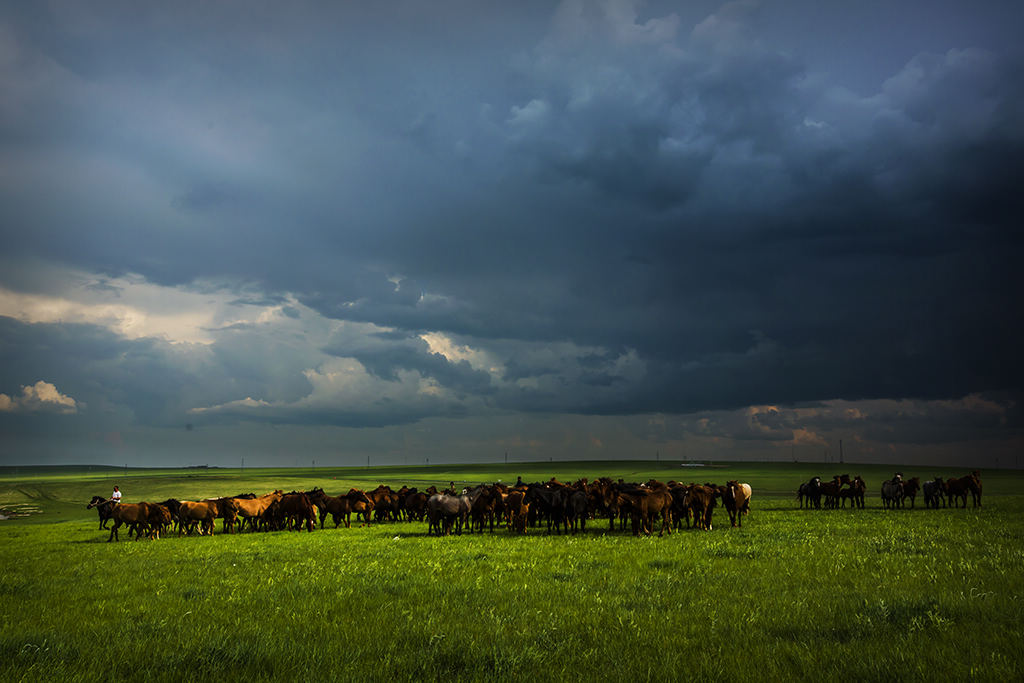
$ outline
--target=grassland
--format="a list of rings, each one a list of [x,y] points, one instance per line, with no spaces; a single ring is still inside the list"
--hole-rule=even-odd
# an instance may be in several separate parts
[[[0,680],[80,680],[113,677],[124,680],[506,680],[680,680],[686,678],[753,680],[846,677],[855,680],[1022,680],[1024,667],[1018,658],[1024,613],[1024,478],[1020,473],[986,472],[983,509],[883,511],[877,499],[877,484],[893,468],[846,467],[870,482],[867,510],[806,511],[795,509],[794,486],[814,474],[832,474],[833,465],[742,465],[693,471],[651,461],[343,470],[169,471],[0,470],[0,507],[39,510],[28,517],[0,523]],[[742,529],[730,529],[723,514],[712,532],[685,532],[658,539],[608,532],[603,519],[577,537],[486,535],[439,538],[425,536],[425,522],[299,533],[250,534],[109,544],[84,502],[118,482],[129,500],[193,497],[322,485],[331,494],[354,486],[514,480],[519,473],[528,480],[604,475],[629,479],[748,480],[754,487],[753,511]],[[956,473],[905,470],[908,476]]]

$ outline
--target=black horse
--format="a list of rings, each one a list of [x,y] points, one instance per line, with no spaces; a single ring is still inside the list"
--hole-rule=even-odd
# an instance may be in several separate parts
[[[114,506],[113,501],[100,496],[93,496],[91,502],[87,505],[87,509],[97,508],[99,519],[100,529],[106,529],[106,523],[111,519]]]
[[[531,510],[537,510],[537,519],[544,518],[547,522],[547,533],[551,533],[553,524],[557,534],[561,534],[565,519],[565,501],[568,493],[562,488],[549,488],[543,484],[530,484],[523,501],[531,505]],[[567,524],[564,530],[569,531]]]
[[[821,477],[815,476],[807,482],[800,484],[797,495],[801,508],[810,508],[812,504],[816,508],[820,509],[822,492],[821,489]]]

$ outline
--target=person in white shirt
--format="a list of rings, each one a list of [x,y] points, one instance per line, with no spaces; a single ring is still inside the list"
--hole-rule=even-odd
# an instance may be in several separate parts
[[[115,505],[120,503],[122,495],[118,487],[119,486],[114,485],[113,492],[110,499]]]

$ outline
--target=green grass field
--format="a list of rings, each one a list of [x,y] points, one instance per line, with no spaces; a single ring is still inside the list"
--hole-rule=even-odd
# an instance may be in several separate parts
[[[1022,680],[1024,669],[1018,657],[1024,613],[1024,476],[1016,472],[984,472],[984,508],[883,511],[878,500],[878,484],[893,468],[843,467],[869,482],[867,510],[797,510],[794,490],[808,476],[838,474],[837,466],[735,464],[729,467],[690,469],[654,462],[593,462],[414,468],[231,471],[39,469],[0,469],[0,508],[34,512],[0,524],[0,680],[373,680],[678,680],[689,678],[752,680],[846,677],[850,680]],[[506,534],[427,537],[425,523],[382,524],[364,528],[108,542],[87,502],[119,483],[127,501],[198,497],[320,486],[335,494],[354,486],[510,481],[520,474],[525,481],[605,475],[635,480],[748,481],[754,488],[752,511],[742,529],[731,529],[721,509],[712,532],[685,531],[661,539],[607,532],[607,521],[591,522],[585,535],[569,537]],[[959,472],[905,469],[906,476],[954,475]]]

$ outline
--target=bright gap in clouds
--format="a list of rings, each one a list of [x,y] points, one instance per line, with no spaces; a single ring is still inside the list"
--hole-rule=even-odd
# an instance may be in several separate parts
[[[156,285],[134,276],[106,279],[77,273],[73,282],[66,283],[59,293],[21,293],[0,287],[0,314],[29,324],[48,323],[89,324],[106,328],[127,339],[159,338],[174,344],[190,343],[208,345],[214,343],[217,331],[234,325],[266,323],[281,315],[282,306],[250,305],[238,303],[239,293],[221,288],[202,291]]]
[[[472,348],[467,345],[458,344],[445,334],[438,332],[429,332],[418,335],[427,344],[430,352],[442,356],[451,363],[457,363],[463,361],[467,362],[473,369],[482,370],[494,375],[501,371],[501,364],[490,353]]]

